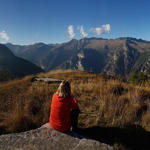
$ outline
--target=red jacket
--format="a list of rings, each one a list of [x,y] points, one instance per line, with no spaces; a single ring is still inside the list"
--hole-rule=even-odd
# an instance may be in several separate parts
[[[77,100],[74,98],[70,96],[71,97],[59,97],[59,95],[58,94],[54,94],[52,100],[51,107],[51,111],[49,120],[51,127],[59,131],[64,132],[70,129],[71,125],[71,121],[70,114],[71,109],[75,109],[78,108]]]

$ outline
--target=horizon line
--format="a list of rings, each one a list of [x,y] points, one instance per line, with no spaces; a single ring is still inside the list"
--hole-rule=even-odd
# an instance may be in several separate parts
[[[146,40],[141,38],[137,38],[128,36],[127,37],[123,36],[122,37],[114,38],[109,38],[95,37],[87,37],[78,39],[74,38],[73,38],[68,41],[60,42],[56,43],[58,42],[54,43],[49,43],[41,41],[32,43],[30,44],[18,44],[11,42],[2,43],[4,42],[1,43],[0,41],[0,44],[6,45],[7,44],[17,45],[22,46],[33,45],[38,44],[42,43],[40,44],[51,45],[64,44],[69,42],[73,40],[80,41],[80,40],[89,39],[96,39],[109,40],[124,39],[129,39],[127,38],[134,39],[141,41],[150,42],[150,40]]]

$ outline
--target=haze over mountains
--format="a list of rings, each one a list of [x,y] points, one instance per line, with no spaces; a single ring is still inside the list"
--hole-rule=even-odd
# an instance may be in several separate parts
[[[31,45],[19,46],[21,45],[14,45],[10,43],[7,43],[6,46],[11,49],[11,50],[15,55],[23,58],[28,60],[42,68],[47,71],[60,68],[62,69],[85,70],[96,73],[102,73],[110,75],[119,75],[128,76],[132,72],[137,72],[141,71],[146,72],[150,74],[150,42],[134,38],[126,37],[124,38],[113,39],[107,40],[109,39],[95,38],[86,38],[79,40],[74,39],[66,43],[58,44],[50,44],[38,43]]]
[[[44,71],[41,68],[30,62],[21,58],[17,57],[4,45],[0,44],[0,82],[2,79],[1,80],[2,76],[2,75],[6,75],[7,77],[7,75],[16,77],[20,77],[31,74],[35,74]]]

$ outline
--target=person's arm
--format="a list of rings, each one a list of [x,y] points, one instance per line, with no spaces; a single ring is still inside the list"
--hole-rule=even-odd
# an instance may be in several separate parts
[[[78,125],[78,118],[80,111],[79,107],[78,106],[78,102],[74,97],[73,99],[73,106],[71,112],[71,122],[72,130],[76,131],[75,130],[79,127],[77,127]]]

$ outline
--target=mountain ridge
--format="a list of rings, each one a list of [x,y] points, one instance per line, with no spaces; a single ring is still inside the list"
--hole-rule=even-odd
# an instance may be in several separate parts
[[[25,46],[17,50],[21,51],[17,53],[15,46],[6,44],[14,53],[20,57],[24,58],[41,67],[46,71],[57,69],[67,69],[80,70],[84,70],[96,73],[100,73],[110,75],[119,75],[128,76],[132,72],[140,72],[138,71],[146,72],[150,74],[150,66],[149,62],[150,54],[150,42],[145,40],[128,37],[122,37],[114,39],[109,39],[97,38],[91,37],[93,38],[86,38],[78,40],[74,39],[68,42],[60,44],[44,44],[39,47],[38,48],[37,44],[32,45],[28,45],[28,50]]]

